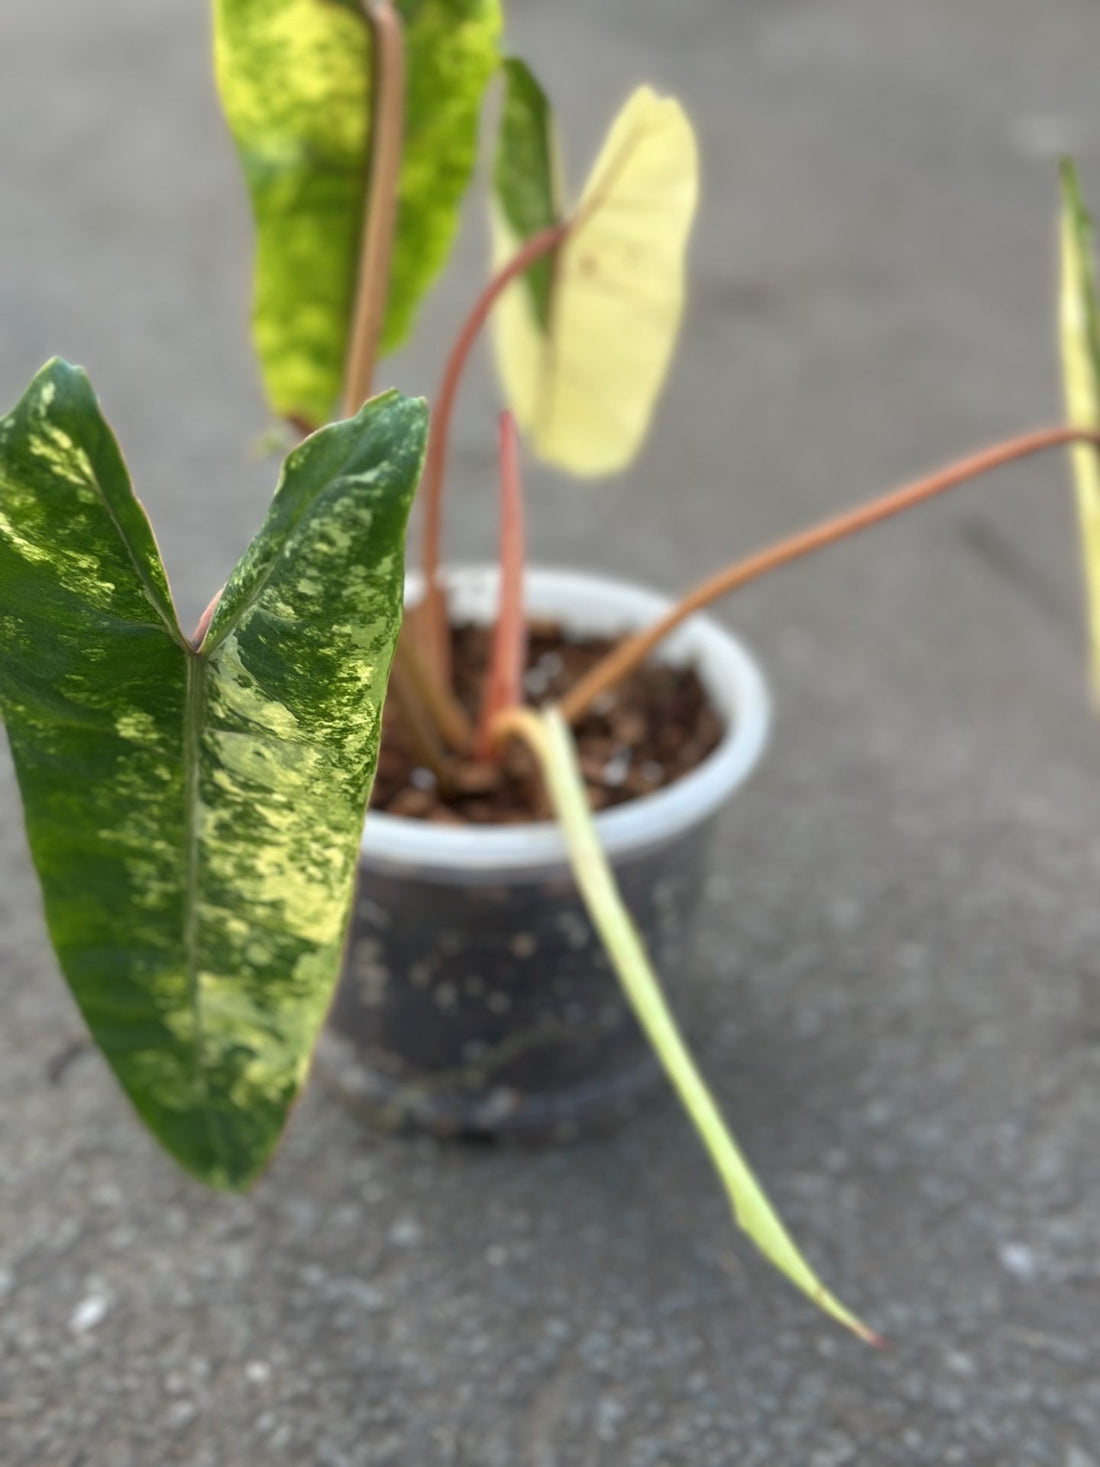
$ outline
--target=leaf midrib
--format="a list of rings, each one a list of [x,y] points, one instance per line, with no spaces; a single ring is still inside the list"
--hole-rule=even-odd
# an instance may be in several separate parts
[[[185,660],[185,688],[183,741],[183,821],[184,861],[182,897],[184,972],[193,1024],[193,1080],[206,1126],[211,1151],[224,1162],[225,1154],[216,1125],[203,1058],[204,1040],[198,954],[199,943],[198,912],[201,835],[199,775],[203,716],[205,708],[207,659],[189,643],[181,630],[169,592],[173,616],[169,619],[148,573],[97,475],[91,478],[112,524],[147,598],[165,629],[182,652]]]

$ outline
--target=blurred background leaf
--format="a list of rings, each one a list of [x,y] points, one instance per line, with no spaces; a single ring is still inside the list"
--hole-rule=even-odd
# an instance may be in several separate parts
[[[215,66],[224,110],[244,167],[256,228],[253,330],[267,397],[275,413],[313,427],[327,420],[339,399],[352,309],[367,176],[370,124],[370,39],[365,17],[349,0],[214,0]],[[457,222],[458,208],[475,160],[480,106],[486,84],[498,64],[499,0],[398,0],[407,46],[406,145],[399,186],[398,216],[382,351],[395,349],[410,329],[420,300],[447,258]]]
[[[1062,274],[1059,319],[1067,419],[1076,426],[1100,431],[1100,319],[1097,312],[1092,226],[1083,201],[1074,165],[1063,161],[1060,228]],[[1100,699],[1100,456],[1093,447],[1080,445],[1069,450],[1075,485],[1084,575],[1092,684],[1095,698]]]

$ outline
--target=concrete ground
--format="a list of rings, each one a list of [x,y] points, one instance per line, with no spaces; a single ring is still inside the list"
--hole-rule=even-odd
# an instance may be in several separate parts
[[[1062,462],[1024,468],[758,588],[721,612],[757,647],[773,683],[778,717],[767,767],[723,819],[697,978],[671,976],[678,1008],[728,1114],[789,1222],[831,1284],[892,1340],[872,1354],[832,1327],[751,1255],[675,1105],[663,1102],[615,1138],[549,1154],[457,1149],[372,1138],[323,1095],[311,1092],[269,1177],[244,1201],[207,1196],[161,1160],[92,1053],[48,951],[6,758],[3,767],[0,1076],[0,1461],[13,1467],[248,1467],[285,1462],[331,1467],[1096,1467],[1100,1460],[1100,729],[1084,697],[1077,570]],[[683,95],[699,123],[708,173],[689,321],[655,436],[632,474],[596,490],[531,476],[535,556],[599,566],[671,589],[729,555],[986,441],[1058,415],[1051,319],[1054,155],[1072,148],[1100,206],[1100,9],[1093,0],[696,0],[680,7],[655,0],[511,0],[513,42],[536,62],[558,102],[576,176],[601,127],[631,82],[646,76]],[[258,522],[275,472],[245,454],[264,418],[245,335],[248,225],[235,167],[210,95],[203,5],[194,0],[5,0],[0,37],[0,398],[6,406],[50,353],[85,362],[127,450],[187,615],[196,615]],[[451,524],[455,552],[480,556],[491,546],[492,389],[486,373],[466,393]],[[451,276],[392,375],[399,386],[431,390],[444,342],[477,278],[484,238],[474,209]]]

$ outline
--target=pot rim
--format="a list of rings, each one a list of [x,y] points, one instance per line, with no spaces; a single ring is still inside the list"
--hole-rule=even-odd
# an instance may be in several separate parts
[[[711,817],[752,774],[767,744],[772,710],[764,677],[753,655],[737,637],[706,615],[696,614],[669,636],[654,655],[673,664],[693,663],[726,728],[719,744],[697,768],[665,788],[596,815],[595,825],[605,852],[613,859],[666,843]],[[372,811],[366,816],[359,859],[368,869],[455,879],[489,871],[510,874],[567,867],[566,847],[558,826],[553,820],[506,826],[445,826]],[[560,617],[566,625],[595,634],[616,634],[637,629],[672,606],[671,597],[602,573],[551,567],[531,567],[525,573],[525,603],[530,613]],[[449,567],[442,576],[461,615],[487,622],[495,611],[499,567],[487,563]],[[406,597],[417,595],[421,579],[414,572],[407,577]]]

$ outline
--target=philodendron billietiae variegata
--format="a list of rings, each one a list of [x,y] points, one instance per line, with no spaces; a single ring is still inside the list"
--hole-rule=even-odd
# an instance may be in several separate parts
[[[90,1029],[140,1115],[176,1160],[208,1184],[238,1188],[254,1178],[276,1143],[299,1088],[338,972],[361,827],[376,766],[382,700],[401,617],[405,523],[422,464],[427,414],[424,402],[387,392],[354,416],[310,436],[288,456],[265,523],[235,568],[197,647],[181,632],[151,527],[133,491],[119,450],[82,371],[55,360],[42,370],[0,428],[0,696],[53,948]]]

